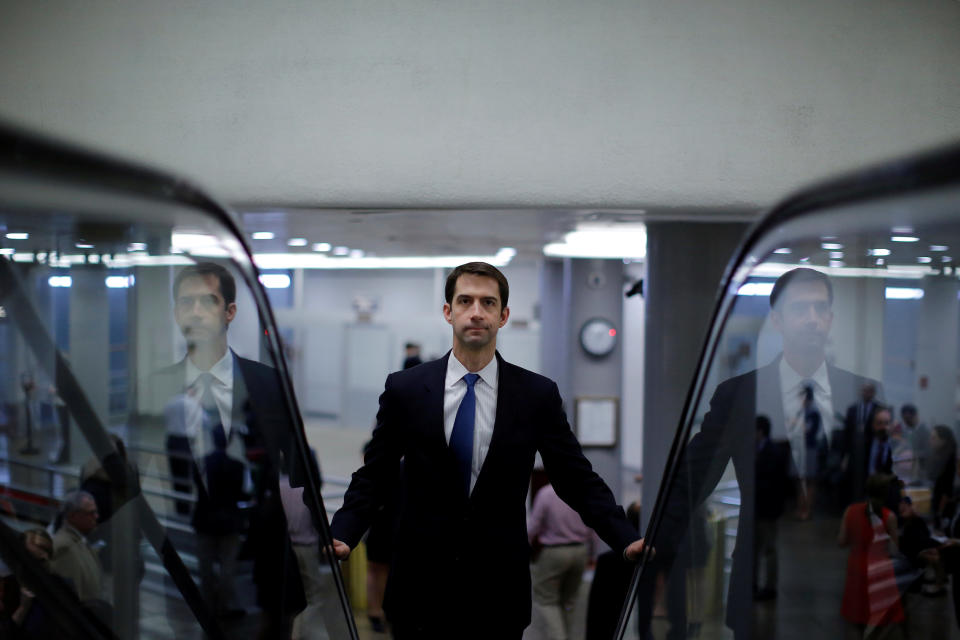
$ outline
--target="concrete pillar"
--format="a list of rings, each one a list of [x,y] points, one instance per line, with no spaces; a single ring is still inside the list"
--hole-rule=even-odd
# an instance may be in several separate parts
[[[131,371],[134,375],[134,405],[139,411],[160,414],[162,410],[162,404],[168,399],[152,398],[150,379],[152,373],[175,362],[185,354],[182,348],[178,353],[175,348],[178,340],[182,341],[174,319],[171,287],[173,276],[173,269],[169,267],[141,267],[134,269],[135,285],[130,291],[129,316],[129,338],[132,351]],[[138,434],[130,434],[135,438]]]
[[[960,284],[955,278],[935,275],[925,277],[922,282],[924,292],[917,334],[916,369],[917,374],[915,394],[916,403],[923,420],[930,426],[941,424],[953,426],[956,420],[956,376],[958,353],[958,291]]]
[[[716,297],[722,273],[742,238],[747,225],[736,223],[650,222],[647,226],[646,333],[645,337],[644,418],[642,512],[644,528],[653,508],[669,451],[678,427],[684,400],[692,382]]]

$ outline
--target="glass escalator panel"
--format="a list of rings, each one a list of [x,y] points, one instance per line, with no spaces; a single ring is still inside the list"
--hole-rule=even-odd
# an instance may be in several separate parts
[[[232,218],[203,193],[174,178],[42,141],[14,130],[0,129],[0,534],[0,574],[3,587],[2,624],[12,624],[34,637],[93,638],[222,638],[289,637],[318,638],[357,637],[338,564],[320,551],[330,542],[318,464],[306,441],[269,305]]]
[[[651,518],[647,536],[657,553],[639,568],[621,627],[620,637],[688,638],[908,637],[945,639],[958,633],[949,576],[958,574],[960,534],[957,484],[958,384],[960,366],[960,149],[954,148],[886,165],[828,183],[792,197],[754,228],[726,275],[712,327]]]

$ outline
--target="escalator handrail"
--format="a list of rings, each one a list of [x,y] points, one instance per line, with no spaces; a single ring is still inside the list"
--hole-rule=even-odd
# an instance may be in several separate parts
[[[710,329],[703,342],[698,359],[697,372],[685,398],[678,428],[667,457],[666,465],[644,536],[649,543],[648,549],[636,566],[618,624],[615,639],[621,640],[637,597],[640,581],[652,555],[649,549],[656,547],[656,537],[679,469],[680,455],[690,435],[699,401],[703,394],[713,360],[745,273],[740,268],[765,236],[773,229],[817,210],[920,192],[960,184],[960,143],[955,142],[942,147],[881,163],[814,184],[790,196],[768,211],[748,229],[724,271],[716,294],[709,325]]]

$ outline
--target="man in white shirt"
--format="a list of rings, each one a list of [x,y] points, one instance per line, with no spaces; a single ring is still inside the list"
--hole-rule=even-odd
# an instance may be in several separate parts
[[[526,496],[535,457],[538,450],[556,491],[610,546],[630,560],[638,558],[643,544],[601,478],[590,467],[565,418],[557,386],[552,381],[504,361],[496,351],[496,334],[509,317],[507,280],[491,265],[477,262],[459,266],[447,277],[443,317],[452,326],[453,348],[444,358],[389,375],[381,398],[377,424],[362,467],[355,474],[331,526],[336,556],[345,559],[361,539],[401,472],[399,459],[403,458],[403,491],[395,549],[384,607],[396,638],[520,638],[531,617],[530,549],[526,533]]]

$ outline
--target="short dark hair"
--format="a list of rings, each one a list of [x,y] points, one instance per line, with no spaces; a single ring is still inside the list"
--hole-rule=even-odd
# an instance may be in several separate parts
[[[820,282],[824,284],[827,290],[829,302],[832,306],[833,300],[833,291],[832,284],[828,276],[821,272],[809,268],[799,267],[791,270],[783,274],[777,279],[771,292],[769,300],[771,308],[775,308],[779,299],[789,285],[802,282]]]
[[[445,286],[445,299],[448,304],[452,304],[456,283],[459,277],[464,274],[468,274],[493,278],[498,283],[501,304],[501,308],[507,307],[509,294],[509,286],[506,277],[495,267],[487,263],[478,261],[466,263],[458,266],[448,275]]]
[[[218,279],[221,293],[227,305],[234,303],[236,299],[236,283],[234,278],[226,268],[218,264],[210,262],[200,262],[185,267],[177,274],[173,286],[173,298],[177,298],[180,286],[185,279],[192,277],[214,276]]]
[[[901,414],[906,413],[912,413],[916,414],[918,412],[915,404],[907,403],[901,406]]]

